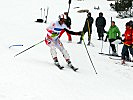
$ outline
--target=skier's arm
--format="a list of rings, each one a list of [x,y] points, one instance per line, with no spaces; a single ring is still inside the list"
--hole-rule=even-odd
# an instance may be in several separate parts
[[[81,31],[77,32],[74,32],[69,30],[65,28],[63,29],[68,33],[72,35],[81,35],[82,32]]]

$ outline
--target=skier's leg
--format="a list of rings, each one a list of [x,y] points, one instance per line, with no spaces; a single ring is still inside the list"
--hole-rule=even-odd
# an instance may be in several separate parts
[[[112,54],[116,55],[116,49],[115,44],[112,44],[113,41],[115,41],[115,39],[109,39],[110,45],[112,49],[113,54],[112,52]]]
[[[133,49],[131,45],[129,48],[130,53],[132,56],[133,58]]]
[[[56,49],[55,47],[55,43],[52,42],[52,41],[48,44],[47,44],[50,48],[50,52],[55,64],[60,64],[58,62]]]
[[[70,57],[67,51],[64,47],[60,40],[59,39],[56,45],[56,46],[60,51],[63,55],[63,56],[68,64],[71,63],[70,58]]]
[[[98,39],[99,40],[101,40],[101,36],[100,29],[101,28],[97,27]]]
[[[127,55],[128,49],[126,45],[123,45],[122,51],[121,55],[122,53],[122,60],[123,60],[127,59],[125,58]]]

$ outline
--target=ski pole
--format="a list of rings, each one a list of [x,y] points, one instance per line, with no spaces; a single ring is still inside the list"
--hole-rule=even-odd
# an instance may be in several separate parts
[[[102,38],[102,43],[101,52],[102,54],[103,46],[103,40]]]
[[[46,18],[44,23],[48,23],[47,22],[48,15],[49,7],[47,7],[47,15],[44,17]]]
[[[69,0],[68,3],[69,4],[68,13],[69,14],[70,7],[71,1],[72,0]]]
[[[44,7],[44,11],[43,20],[45,17],[45,9]]]
[[[45,40],[40,41],[40,42],[35,44],[28,48],[22,51],[14,56],[15,58],[17,56],[30,49],[43,42]]]
[[[41,11],[41,19],[42,17],[42,8],[40,9]]]
[[[111,48],[109,44],[109,55],[110,53],[110,48]]]
[[[96,74],[98,74],[95,68],[91,58],[89,54],[88,50],[83,37],[84,36],[83,34],[82,38],[84,45],[86,49],[87,53],[92,65],[94,70]]]
[[[109,45],[109,54],[110,54],[111,45]],[[112,17],[111,17],[111,26],[112,26]],[[113,33],[111,32],[111,33]],[[112,31],[112,30],[111,31]],[[109,37],[109,36],[108,36]],[[111,43],[110,43],[111,44]]]
[[[118,53],[118,43],[117,45],[117,55]]]

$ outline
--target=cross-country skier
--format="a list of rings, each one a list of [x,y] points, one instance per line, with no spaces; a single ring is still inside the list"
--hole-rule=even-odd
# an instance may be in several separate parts
[[[54,22],[51,24],[50,25],[50,26],[45,29],[48,31],[47,35],[45,39],[45,43],[50,47],[50,52],[54,61],[55,65],[59,67],[61,69],[62,69],[58,61],[56,49],[57,47],[63,55],[63,56],[68,64],[68,66],[72,68],[72,69],[74,68],[71,63],[70,58],[70,57],[67,51],[64,47],[62,43],[63,42],[61,42],[59,37],[60,37],[61,32],[62,32],[66,31],[62,29],[67,28],[67,27],[64,23],[64,15],[62,14],[60,15],[59,16],[59,20]]]

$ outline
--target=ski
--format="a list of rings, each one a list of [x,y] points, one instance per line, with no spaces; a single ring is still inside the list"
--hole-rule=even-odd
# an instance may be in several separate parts
[[[99,53],[99,54],[104,55],[117,57],[122,57],[119,55],[115,55],[103,53]]]
[[[128,64],[130,63],[121,64],[121,62],[116,62],[114,63],[122,66],[131,67],[133,67],[133,65]]]
[[[123,60],[121,58],[117,58],[109,57],[110,59],[115,60]],[[132,60],[124,60],[127,62],[133,62]]]
[[[126,66],[130,67],[130,65],[126,63],[125,64],[121,64],[121,62],[115,62],[115,64],[122,65],[122,66]]]
[[[117,58],[109,57],[110,59],[115,60],[123,60],[121,58]]]
[[[111,59],[117,61],[116,63],[115,61],[115,64],[119,64],[120,65],[129,67],[133,67],[133,65],[130,65],[129,62],[133,62],[131,61],[125,61],[128,63],[123,64],[121,64],[123,63],[118,61],[119,60],[123,60],[118,58],[108,57]]]

